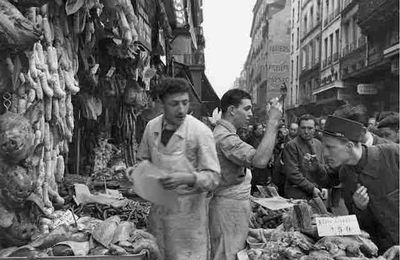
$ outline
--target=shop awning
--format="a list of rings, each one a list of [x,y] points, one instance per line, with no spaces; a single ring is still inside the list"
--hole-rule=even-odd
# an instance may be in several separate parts
[[[330,84],[319,88],[315,90],[314,90],[312,94],[315,95],[326,91],[333,88],[344,88],[346,87],[342,84],[344,83],[340,81],[336,81]]]
[[[199,96],[196,92],[194,87],[189,68],[185,65],[181,63],[175,61],[173,62],[174,66],[174,77],[177,77],[186,79],[189,83],[191,87],[191,95],[195,100],[195,102],[201,102],[201,100]]]
[[[220,105],[220,100],[218,96],[212,86],[204,72],[202,74],[201,95],[201,100],[203,109],[202,110],[204,116],[211,116],[215,108],[219,107]]]

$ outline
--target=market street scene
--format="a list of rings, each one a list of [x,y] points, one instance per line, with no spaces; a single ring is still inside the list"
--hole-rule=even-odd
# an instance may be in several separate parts
[[[43,0],[0,0],[0,260],[344,260],[400,260],[399,213],[400,201],[399,184],[399,0]]]

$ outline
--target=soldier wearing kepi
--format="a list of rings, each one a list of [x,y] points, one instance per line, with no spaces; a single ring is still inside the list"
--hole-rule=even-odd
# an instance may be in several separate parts
[[[220,178],[220,168],[217,156],[214,138],[210,129],[197,119],[187,114],[189,106],[189,85],[187,81],[180,79],[167,78],[160,82],[161,90],[159,96],[163,104],[164,114],[147,123],[137,156],[141,160],[147,160],[169,174],[159,180],[164,188],[178,192],[178,208],[172,209],[157,205],[152,206],[149,218],[149,230],[157,239],[164,260],[208,260],[209,235],[208,224],[208,207],[209,197],[206,195],[218,185]]]
[[[266,131],[257,149],[241,140],[237,134],[237,129],[247,125],[252,116],[252,105],[250,95],[245,91],[238,89],[232,89],[225,93],[221,100],[222,118],[217,124],[214,130],[214,135],[217,147],[217,152],[221,167],[221,182],[215,191],[214,196],[210,203],[210,222],[211,260],[235,260],[238,252],[245,248],[249,227],[250,209],[250,187],[251,173],[245,168],[265,168],[272,156],[279,120],[281,117],[281,105],[277,99],[273,101],[269,113]]]
[[[351,120],[333,116],[329,116],[324,130],[322,131],[323,135],[324,155],[326,163],[333,168],[337,168],[341,166],[339,177],[345,191],[350,192],[353,196],[345,197],[346,203],[350,213],[356,214],[359,219],[360,223],[364,222],[364,218],[369,218],[366,222],[373,222],[375,225],[368,225],[365,230],[371,235],[371,239],[376,243],[381,252],[395,245],[399,245],[399,145],[394,143],[371,146],[367,146],[361,143],[366,130],[362,124]],[[329,176],[324,175],[325,181],[329,180]],[[391,250],[397,250],[396,246]]]

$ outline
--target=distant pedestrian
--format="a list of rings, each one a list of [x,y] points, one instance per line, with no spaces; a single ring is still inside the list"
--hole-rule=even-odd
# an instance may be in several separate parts
[[[286,174],[285,191],[285,197],[297,199],[310,199],[317,196],[324,197],[322,191],[314,181],[312,176],[323,169],[314,169],[310,170],[308,166],[311,161],[315,160],[319,161],[323,166],[324,162],[321,142],[314,138],[315,128],[315,118],[311,115],[307,114],[300,117],[299,122],[299,135],[285,146],[283,154],[283,170]]]
[[[376,127],[377,126],[377,122],[375,117],[370,117],[368,120],[368,130],[370,130]]]
[[[380,136],[396,143],[399,143],[399,113],[395,112],[387,112],[380,116],[380,120],[377,126]]]
[[[323,116],[319,118],[317,123],[316,126],[316,130],[323,130],[325,126],[326,121],[326,117],[324,116]],[[322,141],[322,135],[320,131],[316,131],[314,137],[320,141]]]
[[[298,134],[298,124],[294,122],[293,121],[290,125],[289,130],[289,139],[291,140],[295,138]]]

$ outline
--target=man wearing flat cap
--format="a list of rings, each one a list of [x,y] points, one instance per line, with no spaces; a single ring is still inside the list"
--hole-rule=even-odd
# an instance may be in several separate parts
[[[364,134],[366,130],[362,124],[351,120],[333,116],[329,116],[326,123],[325,129],[321,131],[323,134],[324,155],[325,161],[330,167],[335,168],[341,167],[339,176],[340,180],[343,184],[345,193],[344,197],[347,206],[351,214],[356,214],[360,222],[360,226],[371,235],[371,239],[376,243],[381,252],[395,245],[399,245],[399,145],[394,143],[371,146],[367,146],[361,143]],[[368,222],[372,221],[375,225],[362,226],[363,218],[370,218]],[[327,174],[325,181],[329,180]]]
[[[379,134],[383,137],[396,143],[399,143],[399,113],[395,112],[382,112],[380,116],[379,117],[379,122],[377,126]]]

